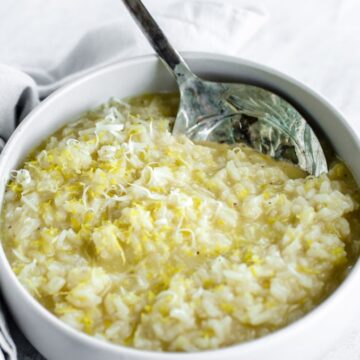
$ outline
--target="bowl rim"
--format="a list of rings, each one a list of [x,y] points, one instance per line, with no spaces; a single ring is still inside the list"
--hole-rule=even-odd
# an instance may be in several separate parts
[[[5,272],[22,296],[22,301],[46,321],[59,330],[80,343],[90,348],[96,346],[100,351],[109,352],[119,355],[138,356],[144,359],[180,359],[196,359],[205,356],[211,358],[227,354],[236,350],[239,356],[244,355],[256,348],[270,346],[268,345],[284,341],[285,336],[292,336],[311,323],[319,321],[326,316],[328,309],[332,309],[339,303],[356,279],[360,280],[360,261],[356,262],[350,272],[337,288],[329,296],[313,309],[297,320],[262,337],[218,349],[213,349],[195,352],[165,352],[144,350],[113,343],[96,338],[72,327],[59,319],[36,300],[26,289],[14,273],[6,256],[0,239],[0,271]],[[24,136],[23,132],[34,120],[44,107],[49,106],[65,93],[92,79],[103,76],[104,74],[113,72],[120,68],[143,63],[160,61],[156,54],[137,56],[113,63],[87,73],[56,90],[32,110],[15,130],[5,145],[0,156],[0,174],[4,173],[3,168],[11,155],[12,147]],[[205,52],[181,52],[185,59],[194,60],[199,59],[216,61],[242,65],[263,72],[273,75],[292,84],[309,94],[334,114],[353,140],[360,152],[360,139],[347,122],[341,112],[334,107],[324,96],[312,90],[308,86],[286,74],[265,65],[238,57]],[[8,179],[0,184],[0,190],[6,186]],[[7,306],[12,313],[11,304]],[[2,204],[0,204],[0,214],[2,210]]]

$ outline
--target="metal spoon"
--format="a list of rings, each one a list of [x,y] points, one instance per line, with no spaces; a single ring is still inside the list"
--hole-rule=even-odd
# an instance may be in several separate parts
[[[297,165],[302,169],[315,176],[328,171],[325,155],[317,137],[307,122],[297,110],[284,99],[270,91],[259,87],[245,84],[218,83],[203,80],[193,74],[181,56],[170,44],[164,34],[140,0],[122,0],[140,27],[154,49],[173,74],[178,84],[180,92],[180,107],[172,131],[174,135],[184,134],[194,141],[210,141],[232,143],[245,142],[250,146],[277,159],[289,160]]]

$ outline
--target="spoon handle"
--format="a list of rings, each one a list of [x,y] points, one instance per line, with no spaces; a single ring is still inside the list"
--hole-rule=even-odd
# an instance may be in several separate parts
[[[179,84],[180,84],[189,77],[195,77],[187,65],[182,57],[171,45],[161,29],[143,4],[141,0],[123,0],[123,2],[140,27],[142,31],[152,46],[159,56],[172,72]]]

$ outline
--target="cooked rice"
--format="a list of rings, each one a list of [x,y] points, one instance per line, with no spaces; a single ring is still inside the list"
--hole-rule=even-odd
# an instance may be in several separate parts
[[[102,339],[142,349],[173,351],[193,351],[218,348],[263,336],[296,320],[312,309],[338,286],[357,256],[360,232],[358,210],[359,195],[357,186],[345,165],[339,161],[332,164],[329,174],[318,177],[307,176],[295,166],[274,160],[243,145],[195,144],[185,137],[172,137],[168,125],[173,121],[177,98],[169,95],[154,95],[135,99],[127,103],[113,100],[86,114],[51,137],[29,157],[20,170],[14,171],[6,192],[2,223],[3,240],[12,267],[21,282],[38,301],[70,326]]]

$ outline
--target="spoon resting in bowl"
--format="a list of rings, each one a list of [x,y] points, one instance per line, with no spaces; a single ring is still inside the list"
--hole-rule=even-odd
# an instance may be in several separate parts
[[[288,102],[278,95],[266,89],[257,86],[242,84],[213,82],[202,80],[193,73],[179,53],[173,48],[158,25],[140,0],[122,0],[159,56],[173,74],[178,84],[180,92],[180,104],[178,112],[172,131],[174,135],[184,134],[192,140],[231,143],[245,142],[251,147],[276,159],[288,160],[297,165],[303,170],[315,176],[328,171],[325,155],[318,139],[308,123],[298,111]]]

